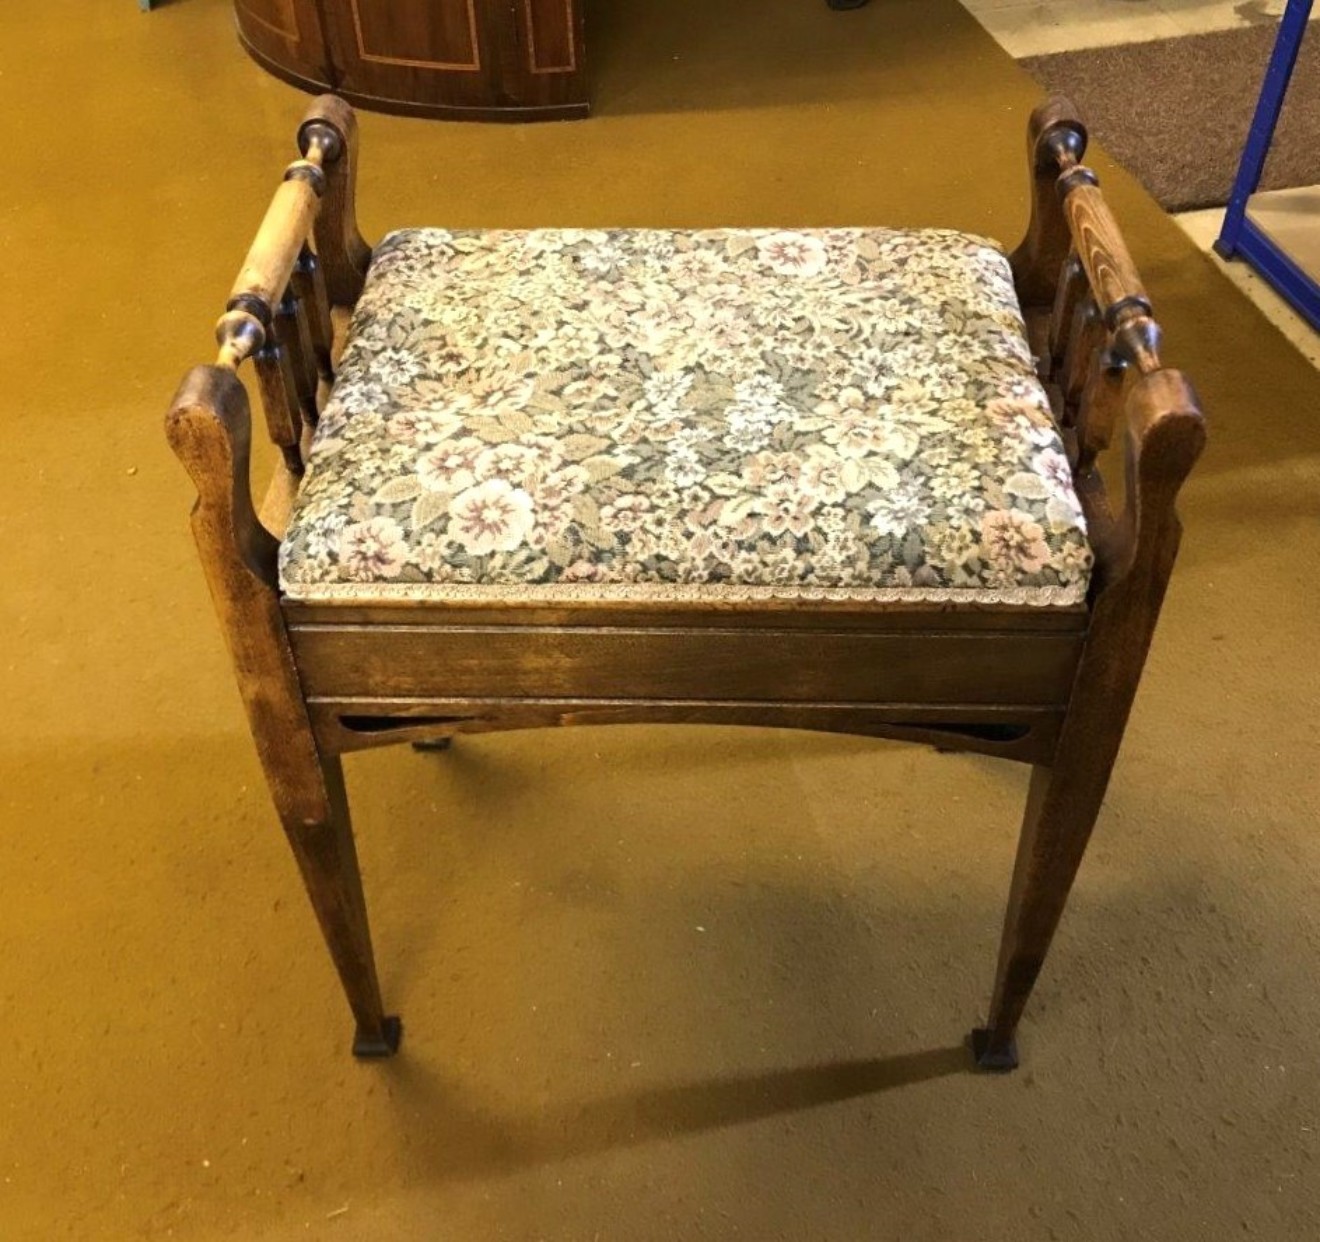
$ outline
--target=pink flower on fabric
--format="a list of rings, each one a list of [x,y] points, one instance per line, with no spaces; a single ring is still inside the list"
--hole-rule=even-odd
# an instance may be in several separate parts
[[[481,556],[497,551],[513,551],[525,540],[533,525],[533,502],[525,490],[512,487],[505,479],[490,479],[471,488],[456,497],[450,507],[449,537],[463,547],[470,555]]]
[[[397,577],[407,561],[408,547],[401,528],[395,520],[386,516],[377,516],[362,522],[345,527],[340,537],[339,550],[340,564],[346,578],[359,581],[372,581]]]
[[[758,257],[775,273],[783,275],[810,276],[820,273],[827,266],[827,250],[819,238],[798,232],[779,232],[760,238],[757,243]]]
[[[641,528],[651,520],[651,500],[645,496],[638,494],[626,494],[617,497],[611,502],[603,506],[599,512],[602,530],[613,531],[635,531]]]
[[[605,580],[606,574],[604,566],[585,560],[579,560],[565,568],[560,576],[560,580],[566,582],[599,582]]]
[[[1027,514],[1018,510],[1001,510],[985,514],[981,522],[981,538],[986,558],[1002,570],[1016,570],[1027,573],[1035,573],[1044,567],[1050,558],[1050,551],[1045,541],[1043,528]]]

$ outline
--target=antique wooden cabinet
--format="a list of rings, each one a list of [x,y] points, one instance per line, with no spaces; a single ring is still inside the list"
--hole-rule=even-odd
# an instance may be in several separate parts
[[[458,118],[528,120],[585,116],[589,108],[584,71],[581,0],[234,0],[240,41],[258,62],[283,79],[310,90],[330,89],[366,108]]]

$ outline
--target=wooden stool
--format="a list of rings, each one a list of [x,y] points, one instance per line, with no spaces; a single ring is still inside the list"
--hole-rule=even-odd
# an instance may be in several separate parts
[[[341,765],[344,752],[393,743],[435,744],[463,732],[609,722],[733,723],[858,733],[1004,757],[1033,767],[988,1020],[972,1039],[977,1064],[991,1070],[1016,1066],[1015,1034],[1100,808],[1180,539],[1174,499],[1204,444],[1203,420],[1187,380],[1161,365],[1150,303],[1091,172],[1081,164],[1087,132],[1062,98],[1036,109],[1027,134],[1033,207],[1027,238],[1008,260],[990,242],[942,229],[403,231],[369,249],[354,223],[356,119],[337,97],[314,102],[298,134],[302,157],[289,166],[218,324],[219,359],[186,375],[167,417],[168,438],[198,487],[193,529],[274,800],[356,1020],[356,1055],[391,1055],[401,1032],[380,998]],[[249,489],[249,405],[236,368],[250,359],[281,463],[258,517]],[[1121,412],[1127,421],[1124,503],[1112,511],[1096,463]]]

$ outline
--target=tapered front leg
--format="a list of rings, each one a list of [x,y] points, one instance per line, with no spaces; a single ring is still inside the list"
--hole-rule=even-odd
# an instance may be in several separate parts
[[[308,818],[303,810],[289,805],[279,807],[283,825],[298,864],[310,900],[357,1024],[352,1053],[359,1057],[388,1057],[397,1050],[401,1035],[400,1019],[385,1015],[378,984],[362,882],[339,758],[321,759],[318,776],[325,793],[324,814]],[[281,794],[275,789],[277,805]]]
[[[1112,762],[1112,755],[1100,755],[1101,770],[1095,769],[1096,756],[1061,756],[1054,765],[1033,768],[1001,942],[1000,953],[987,1027],[973,1031],[973,1050],[978,1066],[988,1070],[1009,1071],[1019,1064],[1014,1035],[1053,938],[1098,815]],[[1077,768],[1090,760],[1090,771]]]

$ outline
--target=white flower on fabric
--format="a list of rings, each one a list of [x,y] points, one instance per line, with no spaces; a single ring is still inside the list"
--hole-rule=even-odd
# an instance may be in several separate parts
[[[672,446],[666,458],[665,471],[665,478],[679,489],[700,483],[705,476],[706,469],[692,444],[680,442]]]
[[[889,536],[899,536],[924,525],[930,517],[930,506],[923,498],[919,487],[909,482],[895,488],[867,506],[872,515],[870,525],[880,533]]]
[[[339,560],[341,569],[348,580],[371,581],[398,577],[407,560],[408,547],[399,524],[390,517],[379,516],[345,527],[339,539]]]
[[[1062,498],[1072,497],[1073,491],[1073,478],[1071,468],[1065,455],[1056,449],[1048,449],[1036,456],[1032,464],[1034,469],[1044,480],[1051,493]]]
[[[421,365],[414,352],[406,349],[392,348],[375,353],[371,361],[371,367],[379,382],[389,387],[406,387],[421,373]]]
[[[748,454],[758,452],[769,443],[774,424],[770,416],[762,410],[732,407],[727,411],[728,429],[725,438],[726,445],[736,452]]]
[[[643,392],[646,400],[658,411],[671,414],[677,410],[680,402],[692,386],[693,376],[691,372],[679,371],[677,372],[656,372],[647,377],[643,385]]]
[[[757,243],[758,256],[775,274],[797,276],[813,276],[825,269],[828,259],[826,248],[819,238],[810,235],[794,232],[779,232],[760,238]]]
[[[596,274],[608,273],[625,261],[625,255],[620,248],[605,243],[583,253],[578,260],[585,271]]]
[[[738,405],[772,414],[783,404],[784,391],[782,383],[768,375],[758,374],[736,383],[734,390],[735,401]]]
[[[513,551],[525,540],[533,525],[533,502],[528,493],[520,488],[513,488],[505,479],[490,479],[465,491],[450,504],[448,537],[461,545],[469,555],[480,556],[499,551]]]
[[[1025,439],[1037,447],[1047,448],[1058,444],[1058,433],[1052,423],[1043,422],[1043,416],[1038,415],[1036,420],[1030,420],[1024,417],[1019,417],[1018,421]]]
[[[608,243],[608,232],[601,230],[567,229],[537,229],[524,234],[523,243],[532,254],[552,254],[582,243],[597,246]]]
[[[384,426],[386,434],[392,441],[409,447],[420,446],[441,441],[455,434],[462,426],[462,420],[457,416],[424,410],[410,410],[406,409],[386,419]]]

